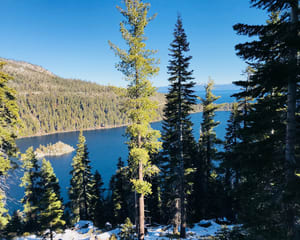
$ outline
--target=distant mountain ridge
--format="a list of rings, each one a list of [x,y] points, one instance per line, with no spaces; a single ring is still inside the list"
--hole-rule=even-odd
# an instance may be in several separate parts
[[[17,92],[17,98],[20,111],[20,116],[23,122],[24,127],[18,134],[18,136],[36,136],[61,132],[107,128],[127,125],[129,121],[126,114],[122,111],[124,101],[126,98],[126,89],[112,86],[104,86],[96,83],[73,79],[62,78],[47,70],[40,66],[22,61],[11,60],[0,58],[0,61],[6,62],[2,70],[12,76],[13,80],[9,82],[9,86],[13,87]],[[158,92],[152,99],[159,103],[157,112],[159,113],[155,120],[162,120],[164,106],[166,101],[164,92]],[[220,110],[230,111],[230,104],[227,97],[225,103]],[[195,112],[202,111],[202,106],[198,103],[194,108]]]
[[[56,75],[40,66],[25,62],[0,58],[0,61],[6,62],[2,70],[12,76],[13,80],[9,82],[9,86],[13,87],[17,92],[17,97],[20,110],[20,115],[24,125],[23,130],[19,132],[18,136],[30,136],[41,135],[59,132],[71,131],[75,131],[83,129],[92,129],[114,127],[128,124],[128,118],[121,110],[125,97],[126,89],[112,86],[103,86],[95,83],[79,80],[62,78]],[[161,103],[158,112],[162,115],[162,110],[165,99],[164,95],[159,93],[153,98]],[[157,119],[161,119],[161,115]]]
[[[235,91],[239,90],[239,87],[233,84],[215,84],[214,87],[213,91]],[[197,84],[199,85],[195,85],[194,90],[197,92],[205,91],[205,84]],[[158,92],[163,93],[167,93],[169,88],[168,86],[158,87]]]
[[[26,71],[34,71],[51,76],[55,77],[56,75],[42,67],[38,65],[36,65],[23,61],[14,60],[2,58],[0,58],[0,62],[1,61],[8,63],[7,65],[6,63],[5,70],[8,72],[13,72],[21,74],[22,73],[26,73]]]

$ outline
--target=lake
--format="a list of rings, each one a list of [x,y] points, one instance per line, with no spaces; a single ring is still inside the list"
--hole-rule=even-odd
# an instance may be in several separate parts
[[[124,136],[126,127],[121,127],[119,128],[85,131],[83,133],[86,138],[86,140],[92,167],[92,171],[98,170],[102,176],[105,186],[108,187],[110,177],[115,173],[117,161],[120,156],[126,162],[128,152],[126,142],[126,137]],[[67,133],[61,133],[44,136],[35,137],[20,139],[17,140],[17,144],[21,152],[24,153],[28,147],[32,146],[36,149],[40,144],[45,145],[59,141],[69,144],[75,148],[77,143],[79,132],[69,132]],[[73,158],[76,152],[74,152],[66,155],[53,157],[45,157],[50,161],[59,180],[62,196],[66,202],[67,198],[67,189],[69,185],[72,158]],[[14,171],[12,176],[7,179],[9,188],[7,192],[8,200],[7,204],[8,204],[10,211],[21,207],[19,200],[23,197],[23,188],[19,187],[20,182],[20,178],[23,174],[20,168]],[[216,128],[217,136],[222,139],[224,138],[226,125],[229,116],[229,112],[216,112],[216,120],[221,122],[219,126]],[[191,115],[192,122],[194,123],[194,128],[193,133],[196,139],[199,139],[200,131],[200,124],[202,120],[202,113],[196,113]],[[156,122],[151,124],[154,129],[161,130],[162,122]]]

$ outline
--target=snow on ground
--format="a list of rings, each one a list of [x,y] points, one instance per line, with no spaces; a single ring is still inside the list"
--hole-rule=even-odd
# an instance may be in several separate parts
[[[57,240],[109,240],[110,236],[114,233],[117,237],[121,229],[118,228],[110,231],[103,232],[95,227],[91,221],[80,221],[71,229],[67,229],[62,233],[54,234],[54,239]],[[196,224],[192,227],[187,229],[187,239],[198,239],[201,237],[215,236],[217,232],[221,230],[225,226],[219,224],[212,220],[203,220]],[[172,234],[172,228],[169,226],[157,226],[155,227],[149,227],[147,235],[145,236],[145,240],[161,240],[169,238],[168,234]],[[16,238],[15,240],[43,240],[43,238],[32,235],[31,236],[23,237]],[[232,229],[235,225],[226,225],[227,229]]]

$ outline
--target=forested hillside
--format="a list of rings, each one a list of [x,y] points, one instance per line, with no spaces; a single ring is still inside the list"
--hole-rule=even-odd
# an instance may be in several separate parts
[[[22,132],[18,135],[23,136],[37,135],[63,131],[69,131],[83,129],[89,129],[105,127],[111,127],[129,123],[126,115],[121,111],[123,101],[125,98],[125,89],[111,86],[102,86],[98,84],[74,79],[65,79],[57,76],[39,66],[23,62],[3,59],[0,59],[8,64],[4,66],[3,70],[13,76],[14,80],[10,81],[10,86],[14,88],[17,92],[17,97],[20,108],[20,116],[24,124]],[[156,94],[155,99],[161,103],[159,111],[161,113],[164,101],[164,94]]]
[[[120,125],[128,124],[129,121],[122,109],[122,105],[125,99],[126,90],[122,88],[111,86],[105,86],[90,82],[74,79],[64,79],[39,66],[24,62],[0,58],[0,61],[7,62],[2,69],[12,76],[13,80],[8,83],[17,91],[17,97],[20,110],[20,116],[23,121],[24,128],[17,135],[24,136],[40,135],[58,132],[121,126]],[[165,96],[161,93],[157,93],[153,98],[159,102],[158,116],[156,120],[161,120],[165,100]],[[203,109],[200,104],[194,107],[195,112],[199,112]],[[221,110],[229,110],[231,105],[225,104]]]

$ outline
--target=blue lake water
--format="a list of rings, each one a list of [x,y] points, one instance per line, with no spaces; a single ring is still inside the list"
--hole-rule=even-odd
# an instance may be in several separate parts
[[[216,103],[220,104],[223,103],[231,103],[237,100],[234,99],[236,98],[230,97],[234,94],[238,92],[239,92],[238,88],[233,88],[235,89],[216,89],[212,90],[213,94],[216,96],[220,96],[220,97],[217,101],[216,99]],[[199,88],[198,86],[195,92],[195,95],[199,97],[204,98],[205,96],[205,91],[203,86],[202,89],[203,90],[199,90],[200,86]],[[168,89],[167,87],[163,87],[159,89],[159,92],[164,93],[168,93]],[[197,102],[200,103],[200,101]]]
[[[117,161],[119,157],[126,161],[128,153],[126,142],[126,137],[124,136],[126,127],[100,130],[84,131],[83,133],[86,138],[88,149],[92,167],[92,171],[98,170],[101,174],[106,187],[108,187],[110,177],[115,173]],[[21,152],[24,153],[28,147],[32,146],[36,149],[40,144],[45,145],[59,141],[69,144],[75,148],[77,143],[79,132],[69,132],[67,133],[61,133],[44,136],[27,138],[17,140],[17,144]],[[59,180],[61,188],[62,196],[66,202],[67,198],[67,193],[70,179],[71,163],[76,152],[65,155],[56,157],[45,157],[50,161]],[[19,187],[20,182],[20,178],[23,174],[20,168],[14,171],[12,176],[7,180],[9,188],[7,192],[8,198],[7,204],[11,210],[20,208],[20,200],[23,196],[23,188]],[[222,139],[224,138],[226,125],[229,116],[229,112],[217,112],[215,119],[216,121],[220,121],[220,125],[216,128],[217,136]],[[200,124],[202,120],[202,113],[196,113],[191,115],[192,122],[194,123],[194,136],[198,141],[200,133]],[[161,130],[161,122],[156,122],[152,124],[153,129]]]

